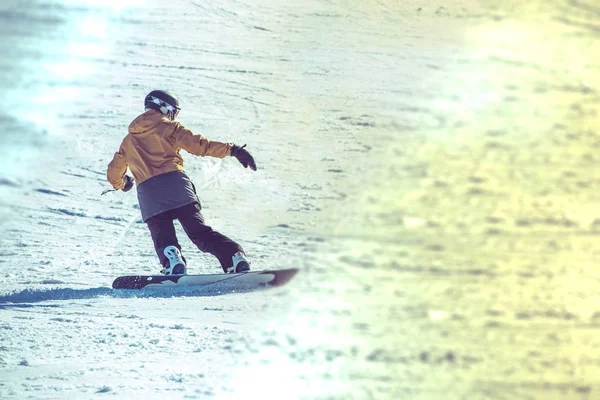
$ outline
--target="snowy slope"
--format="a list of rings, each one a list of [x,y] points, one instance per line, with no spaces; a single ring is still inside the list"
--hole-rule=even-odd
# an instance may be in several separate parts
[[[195,1],[4,0],[0,5],[0,82],[4,104],[0,117],[0,399],[170,398],[273,399],[436,399],[596,398],[600,390],[597,352],[600,206],[598,188],[599,17],[600,10],[593,0],[485,3],[470,0],[400,1]],[[190,290],[143,295],[112,291],[109,283],[120,274],[157,272],[158,265],[146,226],[141,221],[134,192],[99,195],[106,188],[105,169],[148,91],[157,88],[169,89],[182,99],[181,123],[212,139],[248,145],[260,168],[255,174],[231,160],[186,157],[186,170],[198,187],[208,223],[243,244],[255,269],[298,266],[300,273],[286,287],[254,291]],[[179,230],[191,273],[218,272],[217,260],[196,250]]]

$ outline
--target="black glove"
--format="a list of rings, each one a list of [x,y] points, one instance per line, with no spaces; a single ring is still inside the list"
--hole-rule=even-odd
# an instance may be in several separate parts
[[[245,149],[246,145],[241,146],[241,147],[234,144],[231,149],[231,155],[237,158],[240,163],[246,168],[249,166],[252,170],[256,171],[257,169],[254,159],[250,153]]]
[[[127,175],[124,176],[125,183],[124,187],[121,190],[125,192],[129,191],[133,186],[134,182],[134,180],[131,176]]]

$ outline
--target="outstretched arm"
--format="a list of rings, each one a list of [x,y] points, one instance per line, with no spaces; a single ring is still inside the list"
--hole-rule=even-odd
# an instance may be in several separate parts
[[[192,154],[199,156],[209,156],[221,158],[231,155],[232,143],[224,143],[210,140],[200,135],[194,135],[191,131],[180,124],[176,122],[173,136],[176,146],[187,151]]]
[[[119,190],[124,188],[127,183],[124,178],[128,166],[125,160],[124,153],[122,145],[119,150],[113,157],[112,161],[109,163],[107,171],[107,178],[110,183],[115,189]]]

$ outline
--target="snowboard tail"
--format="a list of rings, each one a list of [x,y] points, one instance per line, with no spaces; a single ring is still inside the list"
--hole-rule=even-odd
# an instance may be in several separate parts
[[[113,281],[112,286],[115,289],[133,289],[156,288],[169,288],[189,286],[203,286],[216,284],[225,285],[254,286],[262,285],[281,286],[287,283],[299,271],[296,268],[288,269],[261,271],[253,271],[241,273],[229,274],[180,275],[167,276],[161,275],[139,275],[118,277]]]

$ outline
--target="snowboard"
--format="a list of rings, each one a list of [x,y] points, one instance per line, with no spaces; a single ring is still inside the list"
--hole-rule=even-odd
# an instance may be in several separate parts
[[[116,278],[112,284],[113,289],[149,289],[172,288],[213,285],[254,286],[281,286],[287,283],[299,270],[295,268],[287,269],[259,271],[251,271],[242,273],[189,275],[175,275],[171,276],[159,275],[145,275],[123,276]]]

